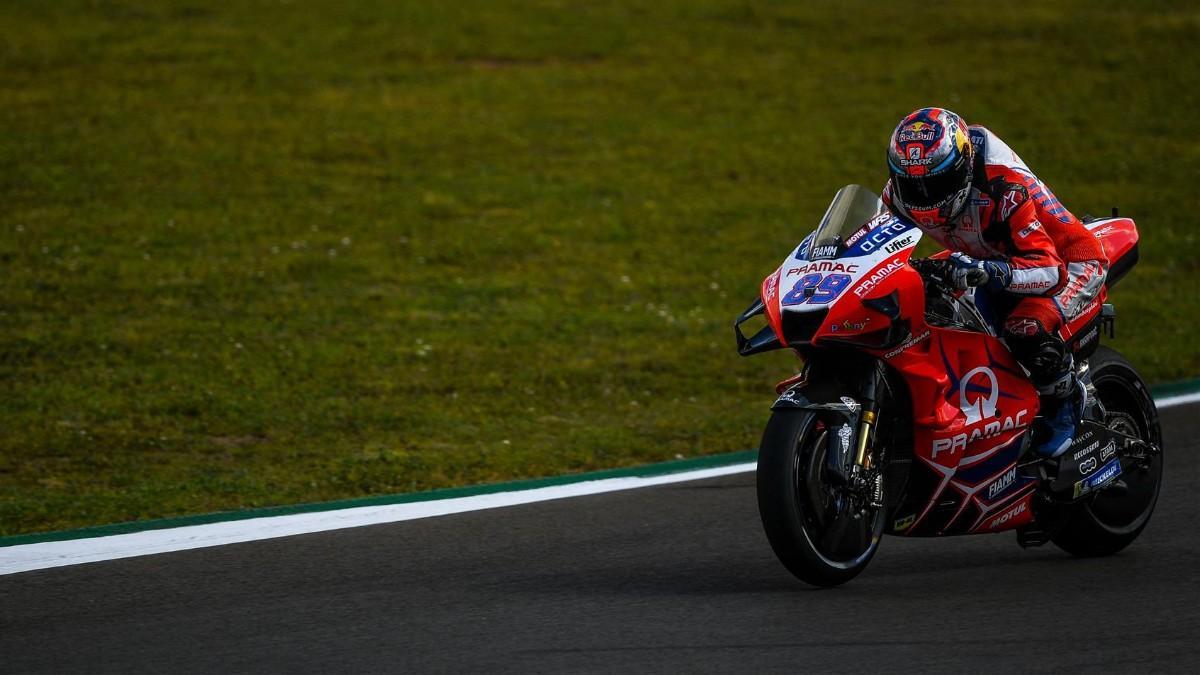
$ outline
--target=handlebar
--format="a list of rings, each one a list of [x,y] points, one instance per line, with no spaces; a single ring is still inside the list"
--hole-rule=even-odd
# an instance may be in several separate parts
[[[926,258],[911,258],[908,263],[923,277],[934,275],[934,268],[941,269],[943,261]]]

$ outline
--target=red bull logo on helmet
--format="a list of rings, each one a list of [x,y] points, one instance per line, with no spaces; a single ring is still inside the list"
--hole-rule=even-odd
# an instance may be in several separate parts
[[[934,123],[920,121],[916,121],[903,127],[897,135],[897,143],[919,142],[926,143],[934,141],[938,139],[940,134],[940,126]]]

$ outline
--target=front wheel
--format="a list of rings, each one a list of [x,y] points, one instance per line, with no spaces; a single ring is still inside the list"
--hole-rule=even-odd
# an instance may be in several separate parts
[[[860,510],[845,491],[832,484],[826,469],[825,452],[834,426],[810,410],[782,409],[774,412],[767,425],[760,448],[756,478],[759,509],[766,536],[778,558],[793,575],[810,584],[827,587],[845,583],[863,571],[877,550],[884,526],[883,508]]]
[[[1114,554],[1132,543],[1146,526],[1154,509],[1161,486],[1163,459],[1161,450],[1144,466],[1138,467],[1128,460],[1122,461],[1121,489],[1103,489],[1091,499],[1073,506],[1070,518],[1052,540],[1061,549],[1079,557],[1094,557]],[[1146,386],[1130,363],[1116,351],[1101,346],[1088,362],[1096,394],[1106,412],[1104,423],[1111,429],[1162,448],[1161,430],[1155,405]]]

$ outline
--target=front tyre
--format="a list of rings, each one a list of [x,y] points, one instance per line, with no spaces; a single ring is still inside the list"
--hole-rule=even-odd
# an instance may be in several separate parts
[[[884,526],[883,509],[868,509],[865,514],[852,507],[845,491],[832,485],[826,470],[825,449],[832,426],[811,410],[782,409],[773,412],[765,431],[759,451],[756,482],[760,516],[770,545],[779,559],[792,574],[811,585],[829,587],[845,583],[863,571],[877,550]]]
[[[1148,523],[1157,501],[1162,479],[1163,457],[1159,451],[1144,468],[1135,467],[1128,461],[1122,462],[1124,488],[1101,490],[1091,499],[1074,506],[1070,518],[1052,540],[1060,548],[1076,556],[1085,557],[1107,556],[1120,551],[1135,540]],[[1106,410],[1105,423],[1111,430],[1137,437],[1162,449],[1161,430],[1155,405],[1146,386],[1130,363],[1116,351],[1103,346],[1098,349],[1088,362],[1097,396]]]

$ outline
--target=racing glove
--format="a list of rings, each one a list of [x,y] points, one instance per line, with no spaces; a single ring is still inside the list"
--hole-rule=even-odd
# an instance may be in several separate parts
[[[997,260],[978,260],[960,252],[954,252],[948,258],[949,267],[946,280],[958,290],[964,290],[970,287],[979,286],[985,286],[992,291],[1000,291],[1007,287],[1012,277],[1011,267],[1005,262]]]

